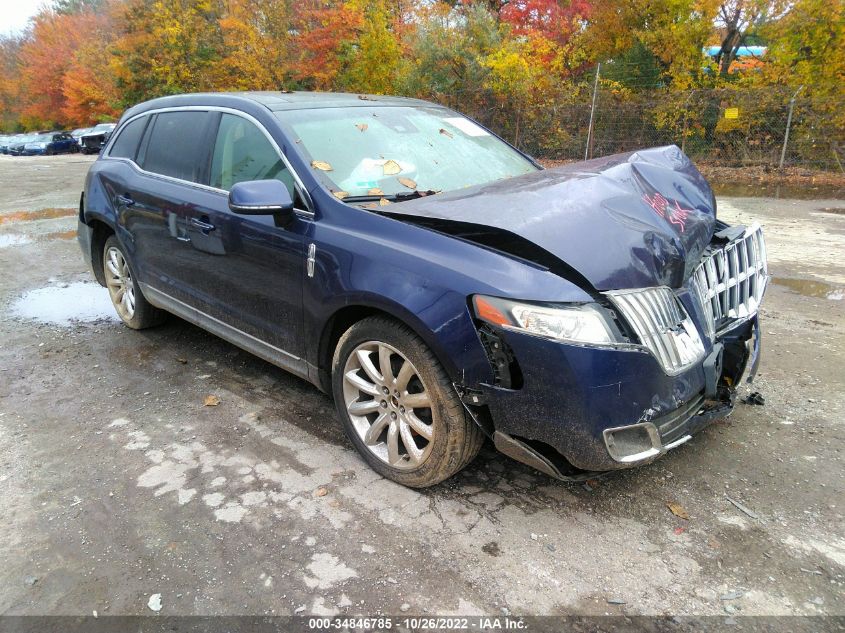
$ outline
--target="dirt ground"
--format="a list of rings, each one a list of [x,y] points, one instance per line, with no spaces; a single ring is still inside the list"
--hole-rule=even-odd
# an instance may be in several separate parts
[[[3,156],[0,167],[0,614],[150,614],[150,596],[161,594],[161,614],[496,614],[845,615],[845,565],[843,423],[845,375],[845,200],[719,198],[721,218],[761,223],[767,234],[772,281],[763,306],[764,357],[755,388],[765,396],[765,406],[744,405],[656,463],[603,479],[592,486],[554,481],[488,448],[457,478],[426,491],[411,491],[380,478],[364,465],[342,435],[330,398],[303,382],[176,318],[159,328],[136,333],[120,325],[111,313],[106,291],[94,285],[73,238],[79,194],[91,157],[13,158]],[[670,512],[668,502],[682,505],[688,521]],[[202,406],[208,394],[219,396],[219,407]]]

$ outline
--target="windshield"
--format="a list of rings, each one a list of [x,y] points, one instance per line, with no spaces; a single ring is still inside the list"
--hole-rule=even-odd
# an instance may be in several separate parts
[[[110,130],[114,128],[115,124],[111,123],[107,123],[105,124],[99,124],[93,128],[92,127],[92,131],[97,131],[97,132]]]
[[[276,113],[277,117],[292,128],[296,142],[305,152],[313,168],[324,174],[338,197],[398,195],[419,191],[449,191],[536,171],[537,167],[508,145],[465,117],[441,107],[358,107],[281,111]]]
[[[53,134],[39,134],[30,139],[31,142],[51,142],[53,138]]]

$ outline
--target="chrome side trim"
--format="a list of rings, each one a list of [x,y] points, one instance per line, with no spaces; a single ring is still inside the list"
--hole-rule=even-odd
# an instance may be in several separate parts
[[[275,205],[238,205],[229,203],[229,208],[233,210],[247,213],[257,211],[274,211],[281,212],[287,210]]]
[[[315,273],[316,253],[316,247],[314,243],[310,243],[308,249],[306,264],[308,278],[313,278]]]
[[[138,114],[125,121],[120,127],[115,129],[108,142],[101,154],[102,159],[122,161],[132,165],[143,174],[202,189],[229,195],[226,190],[147,171],[142,168],[134,161],[126,158],[110,156],[110,151],[118,136],[129,123],[142,117],[165,112],[191,111],[218,112],[226,113],[241,117],[253,123],[265,136],[271,144],[293,177],[300,194],[308,209],[295,211],[313,218],[314,214],[314,204],[303,182],[276,141],[259,121],[247,113],[236,109],[220,106],[178,106],[149,110]]]
[[[309,381],[308,365],[305,360],[226,323],[163,292],[145,283],[140,284],[144,297],[153,305],[172,313],[249,352],[268,362]]]
[[[692,439],[692,435],[685,435],[680,438],[670,443],[663,446],[663,450],[667,451],[677,447],[683,444]]]

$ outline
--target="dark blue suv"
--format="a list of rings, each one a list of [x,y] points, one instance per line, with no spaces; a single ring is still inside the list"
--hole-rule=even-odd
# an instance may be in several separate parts
[[[677,146],[650,149],[547,170],[469,118],[429,102],[389,97],[304,92],[172,95],[128,109],[87,178],[80,205],[79,241],[98,281],[107,287],[120,317],[130,328],[149,328],[171,312],[309,381],[334,396],[341,421],[352,443],[375,471],[414,488],[436,484],[472,461],[487,436],[504,453],[557,478],[580,478],[653,460],[732,408],[738,386],[753,375],[759,356],[758,308],[768,279],[764,241],[759,227],[731,227],[717,220],[712,189]]]

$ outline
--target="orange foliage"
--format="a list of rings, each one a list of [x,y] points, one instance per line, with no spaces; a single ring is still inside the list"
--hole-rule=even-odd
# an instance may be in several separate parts
[[[86,125],[97,122],[113,120],[120,114],[120,97],[109,64],[109,56],[104,52],[114,37],[115,29],[110,11],[103,11],[97,14],[89,16],[89,24],[94,30],[88,33],[87,41],[77,49],[64,75],[62,82],[62,90],[65,100],[62,113],[66,121],[73,125]]]
[[[295,77],[306,82],[312,88],[320,90],[330,90],[342,66],[345,45],[355,40],[357,31],[362,27],[364,20],[363,12],[347,4],[337,3],[326,5],[318,1],[310,1],[299,4],[297,18],[299,35],[297,43],[302,55],[295,71]]]
[[[216,68],[215,84],[219,89],[232,90],[278,90],[285,87],[289,71],[289,56],[288,45],[290,25],[290,12],[286,0],[229,0],[227,14],[219,20],[225,55]]]
[[[73,63],[76,53],[96,29],[98,18],[95,14],[87,12],[76,14],[58,14],[51,11],[43,11],[35,17],[30,38],[25,42],[20,52],[22,96],[23,100],[22,119],[28,127],[38,127],[65,122],[64,110],[67,105],[67,99],[63,91],[64,77]]]

